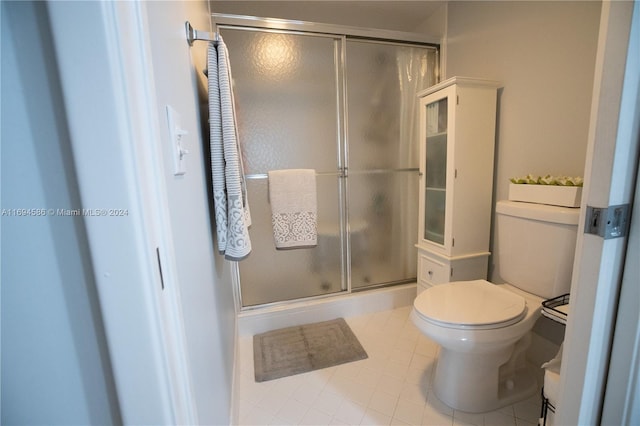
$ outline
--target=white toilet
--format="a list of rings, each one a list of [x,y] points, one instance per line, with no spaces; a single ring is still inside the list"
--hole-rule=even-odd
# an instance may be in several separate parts
[[[539,316],[542,300],[569,293],[580,209],[510,201],[499,201],[496,206],[496,227],[499,257],[498,275],[510,284],[493,284],[483,280],[451,282],[434,286],[422,292],[415,300],[411,318],[420,331],[441,346],[434,379],[434,389],[439,399],[452,408],[469,412],[487,412],[513,403],[533,395],[538,389],[534,373],[526,367],[525,352],[530,343],[529,333]]]

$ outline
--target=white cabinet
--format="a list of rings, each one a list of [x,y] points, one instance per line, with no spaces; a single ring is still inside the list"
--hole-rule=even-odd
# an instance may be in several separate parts
[[[419,288],[456,280],[486,279],[491,221],[496,110],[498,82],[470,78],[454,77],[420,92],[420,172],[418,258],[418,274]]]

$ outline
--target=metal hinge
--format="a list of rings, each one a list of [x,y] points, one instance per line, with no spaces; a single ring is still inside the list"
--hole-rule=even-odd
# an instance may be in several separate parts
[[[587,206],[584,233],[589,234],[598,235],[605,239],[619,238],[627,236],[629,220],[629,204],[623,204],[602,208]]]

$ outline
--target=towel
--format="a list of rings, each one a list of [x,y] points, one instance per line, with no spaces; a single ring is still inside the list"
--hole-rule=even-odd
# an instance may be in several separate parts
[[[541,365],[541,368],[545,369],[544,376],[544,395],[555,408],[557,404],[559,392],[559,387],[561,368],[561,364],[563,349],[563,344],[561,344],[557,355],[551,360]]]
[[[317,207],[315,170],[309,169],[290,169],[288,170],[277,170],[268,172],[269,186],[269,196],[271,207],[273,231],[276,249],[286,249],[312,247],[317,246]]]
[[[231,77],[226,46],[220,36],[218,44],[210,43],[208,50],[208,74],[210,141],[211,154],[212,182],[218,249],[228,260],[241,260],[251,252],[251,243],[248,231],[251,222],[241,156],[238,142],[233,93],[231,89]]]

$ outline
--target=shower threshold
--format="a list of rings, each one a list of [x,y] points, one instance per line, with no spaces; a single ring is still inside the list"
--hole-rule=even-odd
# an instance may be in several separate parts
[[[367,314],[412,305],[416,295],[416,281],[405,284],[386,285],[373,289],[369,287],[360,289],[351,293],[339,293],[325,297],[287,302],[252,309],[243,311],[238,314],[238,336],[252,335],[280,328],[334,319],[342,317]]]

